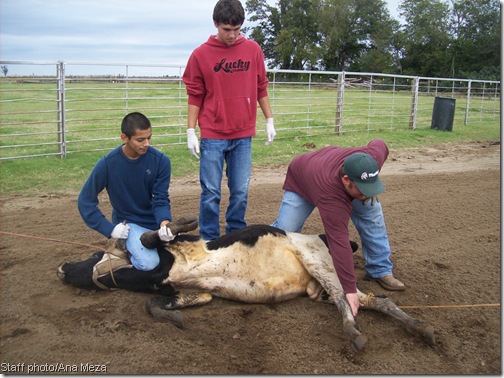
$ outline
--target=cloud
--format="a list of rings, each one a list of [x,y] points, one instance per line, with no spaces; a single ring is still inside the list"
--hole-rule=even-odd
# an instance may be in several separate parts
[[[215,31],[212,20],[213,3],[209,1],[186,0],[182,2],[151,0],[136,1],[130,0],[53,0],[49,1],[33,0],[2,0],[0,16],[1,34],[0,59],[5,60],[72,60],[144,62],[158,62],[173,58],[177,62],[187,60],[191,51]]]
[[[201,44],[212,34],[216,32],[212,19],[213,8],[216,1],[204,0],[51,0],[0,0],[0,61],[50,61],[146,63],[153,64],[185,64],[193,49]],[[394,8],[400,0],[388,0]],[[268,0],[273,6],[278,1]],[[15,75],[16,70],[12,69],[8,71]]]

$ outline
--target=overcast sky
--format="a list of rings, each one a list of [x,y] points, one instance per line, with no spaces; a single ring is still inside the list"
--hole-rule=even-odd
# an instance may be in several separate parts
[[[138,64],[162,64],[185,65],[192,50],[216,32],[212,19],[212,14],[215,1],[205,0],[0,0],[0,61],[32,61],[40,63],[50,63],[60,61],[75,63],[80,62]],[[24,66],[8,65],[9,75],[24,74],[39,70],[40,66]],[[398,18],[397,7],[401,0],[386,0],[392,17]],[[100,66],[100,70],[111,70],[116,73],[117,69]],[[54,74],[53,65],[48,65],[50,74]],[[276,5],[276,0],[270,0],[271,5]],[[68,67],[67,72],[71,73],[72,67]]]

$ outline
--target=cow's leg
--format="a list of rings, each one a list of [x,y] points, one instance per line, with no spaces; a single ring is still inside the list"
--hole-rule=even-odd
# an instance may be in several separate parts
[[[164,300],[167,297],[155,297],[145,301],[145,309],[147,313],[153,317],[158,320],[168,320],[172,322],[176,327],[181,329],[185,327],[183,314],[179,311],[173,310],[167,310],[163,308]]]
[[[403,311],[390,299],[384,296],[375,296],[371,294],[366,295],[361,292],[358,292],[359,300],[363,309],[370,309],[378,311],[388,315],[399,321],[410,333],[420,336],[423,339],[430,345],[435,345],[434,330],[432,326],[427,325],[416,319],[409,316]]]
[[[180,233],[187,232],[195,230],[198,226],[198,222],[196,217],[189,217],[185,218],[181,218],[175,221],[168,224],[167,226],[174,236]],[[140,239],[143,245],[147,248],[156,248],[162,244],[157,230],[144,233]]]
[[[403,311],[390,299],[386,297],[374,296],[372,294],[366,295],[359,291],[358,290],[358,295],[362,310],[373,310],[381,312],[392,317],[400,322],[409,332],[422,338],[430,345],[434,345],[435,341],[434,334],[434,330],[432,326],[426,325],[418,320],[411,317]],[[308,286],[307,293],[312,300],[324,303],[334,304],[334,300],[323,288],[317,281],[313,280]]]
[[[324,243],[318,236],[293,233],[287,233],[295,250],[293,252],[311,276],[320,283],[323,288],[333,299],[339,311],[343,318],[343,330],[345,335],[351,340],[354,347],[358,351],[362,350],[368,338],[359,332],[349,304],[344,295],[343,290],[336,273],[330,256]]]
[[[203,305],[211,301],[212,297],[211,293],[197,292],[190,293],[184,292],[180,292],[170,297],[155,297],[148,299],[145,303],[145,308],[148,314],[152,315],[155,319],[167,319],[171,321],[179,328],[184,328],[183,315],[178,311],[174,311],[175,309],[199,305]]]
[[[209,303],[212,299],[212,294],[205,292],[178,292],[174,295],[169,297],[157,297],[151,298],[152,304],[165,310],[172,310],[180,308],[189,307],[199,305],[203,305]]]

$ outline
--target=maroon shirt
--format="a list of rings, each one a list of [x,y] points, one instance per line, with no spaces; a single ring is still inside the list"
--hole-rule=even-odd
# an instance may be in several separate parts
[[[325,147],[317,151],[300,155],[294,158],[289,166],[283,188],[285,190],[294,192],[300,195],[309,202],[318,208],[329,244],[329,248],[336,271],[345,293],[356,293],[356,279],[354,269],[353,254],[349,242],[349,233],[348,226],[352,210],[351,203],[353,199],[347,192],[339,175],[344,159],[356,152],[367,153],[375,159],[380,170],[388,156],[389,151],[384,141],[375,138],[367,146],[352,148],[344,148],[336,146]]]

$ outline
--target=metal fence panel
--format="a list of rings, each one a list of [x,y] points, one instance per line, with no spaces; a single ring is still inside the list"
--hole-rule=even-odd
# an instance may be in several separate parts
[[[139,111],[149,116],[156,131],[156,147],[186,143],[187,95],[181,77],[185,67],[178,65],[121,64],[48,62],[43,63],[2,61],[14,74],[0,78],[0,160],[51,155],[65,156],[73,153],[110,150],[116,146],[120,121],[128,112]],[[279,139],[321,134],[404,129],[430,128],[434,99],[438,96],[457,98],[454,125],[459,128],[471,124],[492,123],[498,127],[500,119],[500,82],[437,78],[429,78],[371,73],[278,70],[267,70],[270,81],[269,95]],[[258,138],[266,138],[262,117],[258,117]],[[32,75],[15,75],[18,69],[28,67],[34,71]]]

